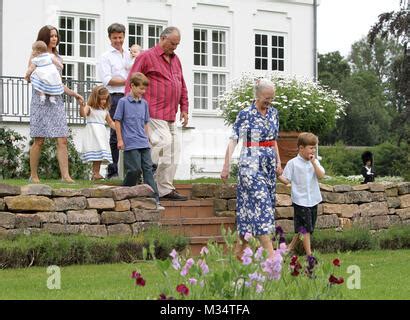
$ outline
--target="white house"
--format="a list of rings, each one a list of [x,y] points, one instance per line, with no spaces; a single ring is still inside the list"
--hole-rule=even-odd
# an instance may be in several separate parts
[[[181,31],[181,42],[176,52],[181,60],[188,89],[190,108],[190,129],[180,130],[182,148],[181,159],[176,178],[187,179],[201,175],[212,176],[220,171],[230,130],[218,114],[218,95],[229,85],[229,81],[240,76],[242,72],[265,72],[275,70],[286,74],[310,77],[316,77],[316,0],[101,0],[32,0],[0,0],[0,125],[15,129],[28,137],[29,107],[29,91],[25,81],[11,77],[22,77],[25,71],[32,44],[36,38],[38,30],[44,25],[49,24],[56,26],[60,33],[59,51],[65,62],[64,79],[78,81],[97,81],[95,69],[96,61],[109,46],[107,27],[115,21],[127,26],[126,48],[136,42],[146,49],[156,44],[160,33],[166,26],[177,26]],[[79,149],[84,124],[78,115],[78,107],[74,104],[67,104],[69,122],[74,134],[74,141]]]

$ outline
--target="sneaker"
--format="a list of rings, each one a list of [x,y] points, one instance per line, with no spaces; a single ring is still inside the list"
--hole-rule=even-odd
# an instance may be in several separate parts
[[[168,194],[160,198],[163,200],[176,201],[186,201],[189,199],[185,196],[183,196],[174,190]]]
[[[163,211],[161,210],[165,210],[165,206],[164,208],[158,201],[156,205],[156,210]]]

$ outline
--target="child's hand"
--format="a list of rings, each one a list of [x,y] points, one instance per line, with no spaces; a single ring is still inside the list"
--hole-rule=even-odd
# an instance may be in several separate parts
[[[310,154],[309,156],[309,160],[313,163],[315,163],[315,159],[316,159],[314,154]]]

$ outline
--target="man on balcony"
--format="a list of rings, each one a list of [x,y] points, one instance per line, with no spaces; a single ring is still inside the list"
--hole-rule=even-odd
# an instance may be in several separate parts
[[[103,84],[110,92],[111,101],[110,116],[113,117],[115,113],[118,101],[124,96],[125,85],[128,74],[127,66],[129,66],[132,61],[131,57],[128,51],[123,49],[126,29],[124,25],[117,23],[113,23],[108,28],[108,34],[111,44],[111,48],[103,54],[97,64],[97,69],[98,75]],[[117,139],[115,130],[111,129],[110,136],[110,146],[112,155],[113,163],[108,166],[107,178],[113,178],[118,177],[118,167],[119,151],[117,148]]]

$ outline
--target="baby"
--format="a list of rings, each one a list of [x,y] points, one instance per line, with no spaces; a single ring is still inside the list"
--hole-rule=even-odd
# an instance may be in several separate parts
[[[51,104],[56,104],[56,96],[61,95],[64,91],[64,87],[61,76],[57,68],[61,70],[63,69],[63,65],[57,58],[55,55],[48,53],[47,46],[44,41],[37,41],[33,43],[31,59],[25,75],[25,80],[31,81],[33,88],[37,91],[40,96],[40,100],[44,105],[47,95]]]

